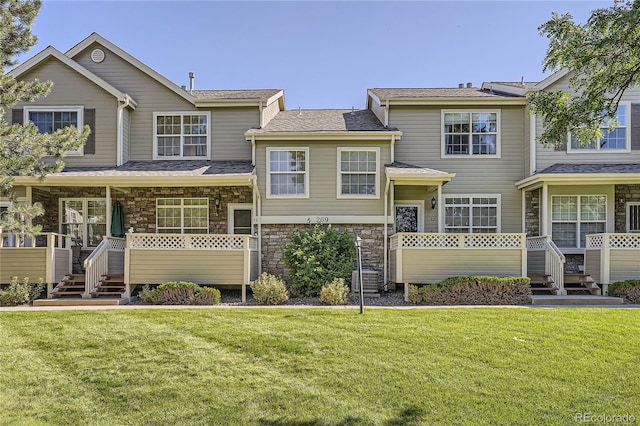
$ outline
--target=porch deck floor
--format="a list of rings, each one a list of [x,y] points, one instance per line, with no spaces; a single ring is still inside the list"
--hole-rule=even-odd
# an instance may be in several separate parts
[[[124,305],[129,303],[129,298],[113,297],[89,298],[70,297],[68,298],[60,298],[38,299],[33,302],[33,307],[44,306],[89,306],[112,305]]]
[[[623,299],[618,297],[594,295],[532,295],[532,305],[591,305],[595,306],[606,305],[623,305]]]

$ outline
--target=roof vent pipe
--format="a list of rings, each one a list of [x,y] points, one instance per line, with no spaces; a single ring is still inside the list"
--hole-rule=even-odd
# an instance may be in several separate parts
[[[463,87],[464,89],[464,83],[459,83],[458,86],[458,88],[462,89]]]
[[[193,92],[194,88],[194,82],[195,76],[194,72],[189,72],[189,91],[192,92]]]
[[[186,91],[186,85],[182,85],[181,88],[181,89]]]
[[[467,83],[466,87],[468,88],[472,88],[473,86],[471,82],[467,82]]]

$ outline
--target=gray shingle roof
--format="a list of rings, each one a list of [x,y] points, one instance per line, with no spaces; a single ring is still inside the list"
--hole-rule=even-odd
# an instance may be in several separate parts
[[[236,175],[250,175],[254,169],[250,161],[219,161],[181,160],[173,161],[165,160],[163,161],[130,161],[119,167],[68,167],[62,172],[53,174],[50,176],[83,176],[92,177],[96,176],[117,177],[189,176]]]
[[[220,100],[244,100],[263,99],[267,99],[275,95],[281,91],[281,89],[258,89],[256,90],[194,90],[192,93],[196,100],[209,100],[213,101]]]
[[[385,128],[375,115],[369,110],[291,110],[279,112],[264,128],[250,130],[249,133],[261,134],[272,133],[300,132],[317,133],[326,133],[360,131],[393,131],[397,130]]]
[[[369,89],[374,95],[381,99],[398,99],[405,98],[409,99],[430,98],[512,98],[518,96],[498,93],[491,93],[488,91],[477,88],[464,88],[375,88]]]
[[[538,174],[592,174],[596,173],[604,174],[627,173],[640,173],[640,164],[620,164],[616,163],[588,164],[575,164],[557,163],[537,173]]]

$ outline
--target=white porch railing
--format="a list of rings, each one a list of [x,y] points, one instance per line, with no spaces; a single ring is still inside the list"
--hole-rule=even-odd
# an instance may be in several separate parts
[[[544,251],[544,273],[552,277],[558,290],[557,294],[562,295],[566,294],[564,287],[564,265],[566,260],[565,257],[560,250],[551,239],[551,236],[547,235],[548,236],[531,237],[527,239],[527,248],[529,252]]]
[[[103,240],[84,262],[85,272],[85,293],[83,297],[88,298],[99,282],[102,276],[109,273],[109,252],[121,252],[123,257],[126,244],[125,238],[107,237],[105,236]]]
[[[390,240],[390,249],[405,248],[453,248],[498,249],[503,248],[507,249],[522,248],[526,248],[526,238],[525,234],[518,233],[504,234],[474,234],[462,233],[458,234],[440,233],[427,234],[423,233],[399,233],[392,236]]]
[[[640,277],[640,234],[633,233],[604,233],[586,235],[585,258],[585,273],[589,274],[599,284],[603,285],[603,294],[607,293],[609,284],[616,282]]]
[[[180,250],[197,249],[220,250],[257,250],[257,239],[249,235],[207,234],[128,234],[126,248],[135,249],[161,249]]]

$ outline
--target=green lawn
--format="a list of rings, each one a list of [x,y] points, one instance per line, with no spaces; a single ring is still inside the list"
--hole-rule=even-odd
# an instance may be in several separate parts
[[[0,312],[0,424],[143,424],[147,425],[200,424],[328,425],[373,424],[390,425],[430,424],[572,424],[576,412],[597,415],[630,415],[640,422],[640,310],[626,309],[444,309],[368,310],[363,317],[355,310],[303,309],[231,309],[56,311]]]

